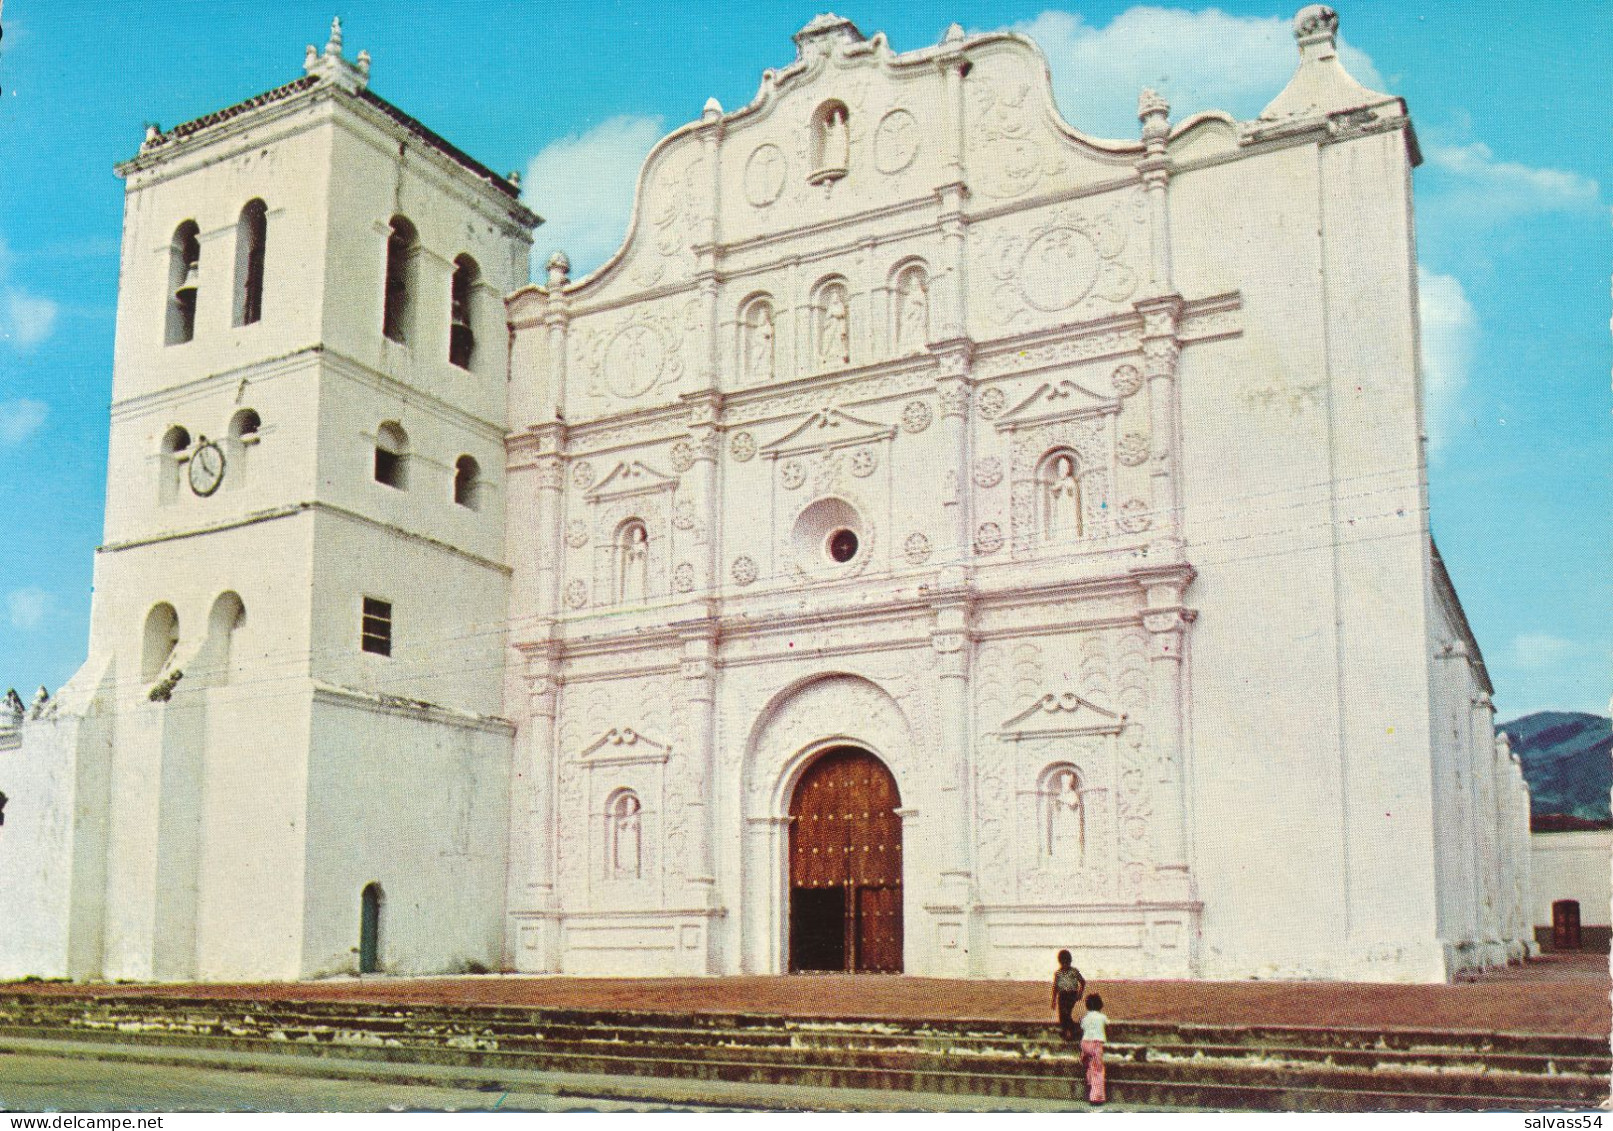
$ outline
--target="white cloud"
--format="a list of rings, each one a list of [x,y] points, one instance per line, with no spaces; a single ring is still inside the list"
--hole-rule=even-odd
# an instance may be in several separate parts
[[[37,587],[26,587],[7,594],[6,603],[10,623],[14,628],[25,631],[33,629],[41,625],[52,610],[54,600],[51,594]]]
[[[1514,663],[1522,669],[1537,670],[1549,668],[1573,656],[1578,649],[1577,645],[1572,641],[1545,633],[1525,633],[1517,636],[1513,642]]]
[[[1570,171],[1535,167],[1496,159],[1492,150],[1481,141],[1462,145],[1435,145],[1426,152],[1428,166],[1450,176],[1436,186],[1430,201],[1468,221],[1482,219],[1492,222],[1535,213],[1588,210],[1597,207],[1600,191],[1597,181]]]
[[[627,234],[638,172],[650,150],[665,132],[661,118],[625,115],[608,120],[580,135],[573,135],[551,142],[530,161],[525,179],[526,194],[546,221],[537,231],[534,253],[539,272],[553,250],[563,249],[572,263],[572,278],[580,278],[613,254]]]
[[[44,424],[48,414],[48,406],[39,401],[24,398],[0,403],[0,448],[18,445]]]
[[[1289,18],[1236,17],[1214,8],[1198,11],[1140,6],[1126,9],[1102,28],[1087,24],[1079,15],[1052,9],[1012,28],[1033,38],[1047,55],[1057,99],[1066,119],[1086,133],[1124,139],[1137,136],[1136,98],[1143,86],[1158,90],[1171,102],[1173,120],[1204,110],[1223,109],[1242,119],[1254,118],[1287,84],[1299,62]],[[1354,79],[1371,89],[1382,90],[1387,86],[1366,54],[1341,42],[1340,57]]]
[[[1451,435],[1458,423],[1461,395],[1466,385],[1478,330],[1477,317],[1461,283],[1456,278],[1419,269],[1421,339],[1426,400],[1426,420],[1431,451],[1437,452]]]
[[[51,300],[34,295],[19,287],[11,279],[12,255],[4,240],[0,238],[0,340],[8,340],[19,352],[27,352],[48,338],[54,328],[59,309],[58,304]]]
[[[8,289],[6,295],[8,311],[7,332],[19,349],[27,350],[48,338],[53,328],[58,311],[58,305],[52,300],[31,296],[14,289]]]

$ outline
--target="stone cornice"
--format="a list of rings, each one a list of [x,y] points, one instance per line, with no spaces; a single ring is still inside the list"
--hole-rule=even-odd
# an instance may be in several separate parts
[[[104,554],[117,553],[153,545],[207,535],[305,514],[323,513],[363,524],[406,540],[426,545],[507,576],[513,572],[509,566],[467,551],[431,536],[407,530],[334,504],[320,501],[302,501],[197,526],[111,542],[98,547],[96,552]]]
[[[515,733],[516,726],[508,720],[495,716],[486,716],[458,710],[419,700],[325,683],[317,680],[313,684],[313,702],[337,705],[366,711],[376,714],[405,717],[424,722],[493,734],[507,738]]]
[[[111,407],[111,418],[114,423],[134,417],[152,409],[179,404],[244,382],[251,384],[317,369],[358,381],[390,397],[406,402],[452,424],[501,442],[508,435],[504,424],[478,417],[426,391],[386,375],[338,351],[317,344],[306,346],[279,356],[214,373],[183,384],[118,400]]]

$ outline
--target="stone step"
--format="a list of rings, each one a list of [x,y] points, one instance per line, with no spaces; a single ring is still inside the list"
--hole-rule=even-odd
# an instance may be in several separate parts
[[[725,1048],[855,1050],[939,1055],[1075,1061],[1076,1047],[1056,1039],[1022,1039],[1009,1036],[986,1037],[928,1033],[866,1033],[837,1027],[823,1030],[799,1028],[726,1030],[649,1026],[532,1025],[501,1021],[490,1024],[424,1022],[416,1018],[309,1018],[305,1014],[243,1015],[233,1018],[195,1012],[151,1015],[133,1011],[113,1017],[74,1017],[69,1020],[92,1030],[122,1026],[183,1034],[339,1041],[348,1033],[419,1043],[464,1041],[469,1047],[558,1048],[562,1042],[589,1042],[605,1046],[652,1042],[688,1048],[709,1044]],[[1118,1040],[1109,1043],[1105,1055],[1112,1061],[1178,1062],[1259,1060],[1300,1066],[1607,1077],[1611,1058],[1552,1057],[1427,1048],[1413,1053],[1387,1049],[1338,1049],[1246,1044],[1148,1045],[1132,1042],[1127,1027],[1117,1027]]]
[[[542,1048],[532,1051],[386,1043],[373,1035],[369,1040],[276,1040],[260,1037],[221,1038],[146,1031],[115,1031],[118,1042],[156,1047],[164,1045],[465,1066],[503,1066],[528,1070],[631,1076],[661,1076],[767,1085],[873,1089],[1049,1100],[1080,1100],[1084,1086],[1071,1063],[1043,1064],[973,1058],[902,1058],[870,1062],[867,1054],[846,1053],[802,1056],[799,1051],[773,1050],[776,1056],[758,1056],[755,1049],[724,1050],[644,1045],[581,1049]],[[1257,1067],[1225,1063],[1150,1064],[1118,1062],[1110,1075],[1112,1096],[1120,1102],[1150,1105],[1223,1107],[1244,1109],[1409,1110],[1507,1110],[1586,1106],[1599,1098],[1600,1081],[1519,1077],[1504,1080],[1480,1075],[1299,1071],[1279,1065]],[[24,1035],[59,1040],[107,1040],[108,1030],[3,1028],[0,1037]]]
[[[700,1031],[821,1034],[825,1040],[845,1032],[866,1040],[928,1038],[1050,1040],[1051,1025],[1037,1022],[913,1021],[821,1019],[784,1019],[754,1015],[563,1010],[476,1006],[378,1006],[367,1002],[233,1001],[226,999],[115,996],[86,999],[45,998],[0,994],[0,1018],[21,1010],[39,1019],[54,1015],[196,1015],[223,1024],[242,1018],[284,1025],[328,1023],[402,1032],[416,1026],[438,1025],[615,1028],[639,1032],[652,1027],[691,1033]],[[1195,1023],[1121,1021],[1127,1039],[1147,1046],[1202,1045],[1416,1052],[1508,1054],[1525,1056],[1607,1058],[1605,1041],[1571,1036],[1427,1030],[1356,1030],[1309,1027],[1218,1026]]]
[[[293,1040],[311,1034],[317,1039],[329,1039],[344,1032],[417,1040],[487,1037],[503,1041],[538,1036],[542,1039],[641,1042],[652,1039],[689,1045],[712,1041],[728,1046],[883,1049],[994,1056],[1075,1056],[1072,1047],[1048,1036],[1046,1026],[1034,1027],[1035,1036],[949,1032],[914,1025],[901,1032],[871,1031],[841,1024],[782,1023],[733,1029],[687,1026],[688,1015],[640,1015],[637,1024],[602,1024],[574,1019],[558,1024],[526,1014],[518,1021],[504,1015],[495,1020],[454,1009],[423,1018],[418,1011],[340,1017],[339,1011],[297,1009],[224,1011],[196,1008],[154,1010],[147,1008],[84,1009],[80,1008],[18,1009],[0,1003],[0,1015],[27,1024],[74,1024],[95,1028],[125,1026],[216,1035],[265,1036],[274,1031]],[[1606,1076],[1613,1066],[1609,1056],[1575,1057],[1493,1052],[1428,1045],[1407,1051],[1358,1041],[1359,1048],[1251,1042],[1247,1037],[1226,1044],[1227,1030],[1206,1026],[1219,1040],[1189,1044],[1163,1039],[1138,1024],[1119,1025],[1109,1051],[1115,1061],[1152,1056],[1160,1061],[1187,1057],[1220,1061],[1255,1058],[1352,1068],[1459,1069],[1465,1066],[1474,1071]],[[1273,1030],[1291,1039],[1315,1037],[1316,1030]]]

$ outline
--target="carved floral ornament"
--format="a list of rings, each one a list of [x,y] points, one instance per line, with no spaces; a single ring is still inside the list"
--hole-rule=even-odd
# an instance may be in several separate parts
[[[757,445],[754,437],[751,433],[742,431],[734,434],[730,441],[730,453],[735,462],[747,462],[755,456],[757,451]]]
[[[1002,388],[996,386],[992,386],[985,389],[979,394],[978,405],[980,414],[987,419],[994,419],[1002,413],[1006,406],[1006,394]]]
[[[933,421],[933,413],[929,406],[921,401],[913,401],[904,406],[902,413],[901,422],[904,429],[910,433],[916,434],[925,431]]]
[[[1150,450],[1148,438],[1143,434],[1135,432],[1128,432],[1117,441],[1116,450],[1117,458],[1122,465],[1134,467],[1146,462]]]
[[[927,536],[922,533],[914,532],[905,539],[903,547],[904,556],[911,565],[921,565],[930,557],[932,550],[931,543]]]
[[[756,581],[759,576],[759,569],[754,560],[748,556],[742,555],[734,560],[732,565],[731,574],[735,583],[741,586],[748,586]]]
[[[676,592],[687,593],[694,589],[696,577],[694,566],[689,562],[680,562],[673,571],[673,585]]]

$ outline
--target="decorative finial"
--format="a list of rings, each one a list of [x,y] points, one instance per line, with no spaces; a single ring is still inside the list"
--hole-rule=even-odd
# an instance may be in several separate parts
[[[944,44],[958,42],[965,38],[965,34],[964,30],[958,22],[952,22],[945,30],[940,42]]]
[[[153,122],[146,124],[143,147],[154,145],[158,142],[161,136],[161,129],[160,124]]]
[[[343,50],[343,46],[341,22],[339,16],[332,19],[329,39],[325,45],[324,54],[328,57],[341,58]]]
[[[305,49],[304,68],[305,72],[310,71],[316,66],[318,59],[318,51],[314,44],[308,44]]]
[[[723,115],[723,109],[719,101],[714,97],[708,97],[703,107],[702,118],[708,120],[719,118]]]
[[[557,250],[549,258],[547,262],[547,273],[548,285],[551,290],[558,289],[568,284],[571,265],[569,258],[563,251]]]
[[[367,49],[360,51],[357,57],[356,64],[358,71],[367,78],[370,71],[371,61],[371,57]]]
[[[1330,42],[1336,37],[1339,25],[1337,13],[1330,7],[1320,4],[1312,4],[1301,9],[1294,18],[1293,27],[1295,37],[1302,47],[1314,42],[1324,39]]]
[[[507,174],[506,179],[508,183],[518,189],[521,187],[521,173],[518,171],[512,171]]]

